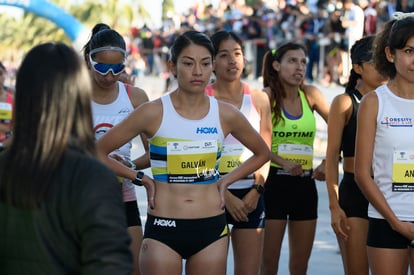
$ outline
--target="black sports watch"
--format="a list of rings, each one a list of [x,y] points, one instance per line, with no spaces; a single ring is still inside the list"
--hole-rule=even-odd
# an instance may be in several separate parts
[[[132,180],[132,183],[135,185],[139,186],[143,186],[142,180],[144,176],[144,172],[140,171],[138,171],[134,180]]]
[[[265,189],[263,185],[257,184],[253,184],[252,187],[252,189],[255,189],[259,194],[263,194]]]

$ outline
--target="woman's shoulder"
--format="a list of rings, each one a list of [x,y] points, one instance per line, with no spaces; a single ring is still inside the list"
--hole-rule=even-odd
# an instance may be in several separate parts
[[[131,86],[129,91],[128,93],[132,103],[135,108],[139,106],[144,103],[149,101],[149,98],[146,92],[142,89],[138,87],[132,86]]]
[[[379,93],[380,95],[379,90],[373,90],[364,95],[360,103],[365,102],[365,104],[373,104],[373,103],[377,104],[378,103]]]
[[[313,85],[304,85],[301,90],[303,93],[309,105],[312,110],[316,110],[324,119],[326,121],[327,121],[329,110],[329,105],[323,92],[317,87]]]
[[[343,93],[336,95],[333,99],[330,105],[329,114],[330,117],[336,117],[336,118],[340,117],[344,117],[346,121],[348,121],[350,116],[351,116],[353,108],[353,103],[350,95],[346,93]]]
[[[310,95],[322,93],[322,92],[317,86],[311,85],[305,84],[307,85],[303,85],[301,91],[306,95]]]
[[[212,100],[216,101],[218,106],[220,119],[222,119],[229,122],[232,121],[237,118],[238,115],[242,113],[240,111],[237,107],[230,103],[212,98],[211,100]]]
[[[333,104],[346,105],[350,105],[352,104],[351,95],[347,93],[342,93],[337,95],[333,98],[331,106]]]
[[[256,87],[254,87],[250,86],[250,94],[254,103],[255,106],[260,107],[267,107],[268,105],[270,106],[268,93],[263,89],[262,90]]]
[[[263,91],[269,98],[272,92],[270,87],[265,87],[260,91]]]
[[[265,91],[265,89],[271,90],[270,89],[269,87],[260,89],[261,88],[259,88],[255,86],[250,85],[246,83],[245,84],[248,88],[249,93],[254,96],[257,95],[261,96],[262,94],[266,94]]]
[[[307,101],[308,101],[309,105],[313,107],[323,95],[320,89],[317,87],[313,85],[303,85],[299,91],[299,93],[303,95]]]

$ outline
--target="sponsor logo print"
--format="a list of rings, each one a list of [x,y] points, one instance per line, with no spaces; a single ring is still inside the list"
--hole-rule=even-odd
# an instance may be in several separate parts
[[[387,128],[390,127],[413,127],[413,123],[412,118],[406,117],[387,117],[389,116],[385,117],[381,120],[381,124],[386,126]]]
[[[196,132],[198,134],[217,134],[218,132],[217,128],[215,127],[197,127]]]
[[[166,227],[176,227],[176,225],[175,220],[162,219],[156,218],[155,219],[153,225],[157,226]]]

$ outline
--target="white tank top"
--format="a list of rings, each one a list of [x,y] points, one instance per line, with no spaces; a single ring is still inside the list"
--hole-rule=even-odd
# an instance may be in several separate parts
[[[252,156],[252,152],[241,143],[233,136],[230,133],[224,140],[222,155],[220,162],[219,169],[220,175],[224,175],[230,172],[236,168],[242,163]],[[243,82],[243,97],[241,106],[240,110],[244,115],[256,131],[260,133],[260,115],[255,107],[250,91],[249,85]],[[251,188],[254,182],[253,175],[235,182],[228,187],[230,189],[238,189]],[[214,97],[214,91],[211,84],[206,87],[206,93]]]
[[[118,96],[112,103],[106,104],[99,104],[93,101],[92,102],[93,124],[96,141],[97,140],[110,129],[119,123],[129,115],[134,109],[124,84],[118,81]],[[135,187],[129,179],[122,178],[123,197],[125,202],[136,200]],[[130,158],[132,144],[131,141],[112,152],[125,157]]]
[[[185,184],[208,184],[215,183],[218,179],[218,174],[217,170],[221,154],[221,148],[224,138],[220,122],[219,111],[217,100],[209,96],[210,104],[210,108],[208,114],[203,118],[199,120],[193,120],[185,118],[177,113],[171,101],[170,93],[161,97],[163,109],[162,121],[159,128],[152,138],[149,139],[151,170],[155,180],[168,183]]]
[[[405,221],[414,221],[414,146],[413,142],[414,132],[414,100],[401,98],[397,96],[389,90],[387,85],[382,85],[376,89],[378,101],[377,128],[375,138],[373,160],[372,164],[375,182],[383,194],[391,208],[398,218]],[[370,203],[368,211],[369,217],[376,218],[384,218]]]

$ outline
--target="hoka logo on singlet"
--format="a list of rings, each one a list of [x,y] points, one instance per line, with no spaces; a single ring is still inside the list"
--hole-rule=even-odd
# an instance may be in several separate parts
[[[155,218],[153,225],[164,227],[176,227],[176,225],[175,220],[171,220],[161,219]]]
[[[218,132],[217,128],[215,127],[197,127],[196,132],[198,134],[217,134]]]

